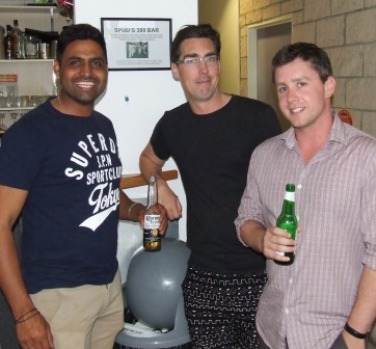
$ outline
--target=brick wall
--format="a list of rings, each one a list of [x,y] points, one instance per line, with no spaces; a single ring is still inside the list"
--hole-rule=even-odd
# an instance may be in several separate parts
[[[256,25],[287,15],[292,15],[292,42],[303,41],[312,42],[325,49],[331,58],[334,74],[337,80],[337,90],[332,104],[336,109],[343,108],[348,109],[352,115],[354,125],[368,133],[376,137],[376,0],[240,0],[241,63],[241,94],[247,96],[247,26]]]

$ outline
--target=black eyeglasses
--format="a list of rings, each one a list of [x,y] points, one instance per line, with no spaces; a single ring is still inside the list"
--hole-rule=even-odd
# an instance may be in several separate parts
[[[184,64],[188,66],[195,66],[199,64],[201,62],[205,63],[209,65],[213,65],[217,63],[219,60],[219,56],[217,55],[208,55],[210,56],[200,57],[187,57],[182,60],[178,60],[174,63],[179,64]]]

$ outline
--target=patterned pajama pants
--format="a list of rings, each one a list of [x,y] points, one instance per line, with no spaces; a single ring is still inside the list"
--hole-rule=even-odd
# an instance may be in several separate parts
[[[185,312],[188,324],[191,341],[192,349],[258,349],[259,346],[255,323],[256,312],[259,299],[267,279],[265,271],[246,274],[220,274],[201,270],[194,267],[189,267],[184,281],[182,285],[185,305]]]

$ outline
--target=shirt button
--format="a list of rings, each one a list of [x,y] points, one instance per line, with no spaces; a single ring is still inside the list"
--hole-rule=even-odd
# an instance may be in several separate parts
[[[291,286],[293,283],[293,279],[289,279],[289,281],[288,281]]]
[[[302,187],[301,183],[300,185],[299,183],[297,186],[298,189],[301,189]]]
[[[286,308],[285,310],[285,314],[289,314],[289,309]]]

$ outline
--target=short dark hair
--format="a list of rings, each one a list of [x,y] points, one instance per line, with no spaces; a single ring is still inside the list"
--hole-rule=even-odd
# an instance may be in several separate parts
[[[323,49],[312,43],[298,42],[293,44],[287,45],[281,48],[275,55],[272,60],[272,82],[275,83],[275,72],[277,68],[291,62],[297,58],[307,61],[311,63],[313,68],[317,71],[322,82],[325,82],[328,78],[328,77],[333,75],[331,63],[329,58],[327,54]]]
[[[182,27],[177,33],[172,43],[171,47],[171,51],[170,58],[172,63],[176,63],[179,59],[181,53],[180,48],[182,42],[187,39],[194,38],[208,38],[213,42],[217,55],[220,56],[221,44],[220,38],[220,34],[209,24],[202,24],[198,25],[187,25]]]
[[[62,57],[67,46],[74,41],[79,40],[92,40],[96,42],[100,45],[102,49],[107,63],[107,53],[106,44],[103,36],[101,32],[96,28],[88,24],[74,24],[69,26],[64,27],[58,38],[56,56],[57,61],[61,64]]]

